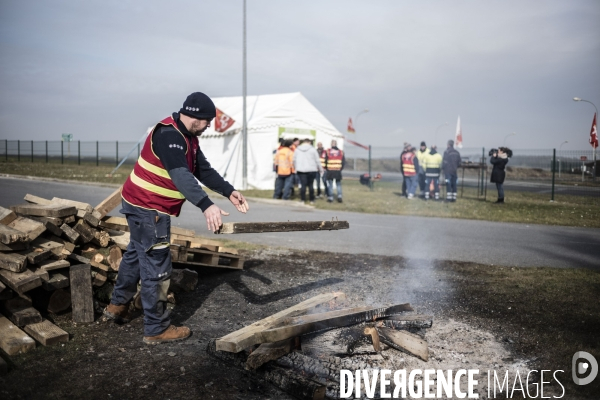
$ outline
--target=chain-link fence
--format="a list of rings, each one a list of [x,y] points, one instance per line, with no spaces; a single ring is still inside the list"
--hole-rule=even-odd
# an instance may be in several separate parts
[[[135,163],[142,147],[135,142],[103,142],[73,141],[69,142],[59,141],[33,141],[11,140],[0,140],[0,157],[5,161],[30,162],[40,162],[70,164],[93,163],[97,165],[117,165],[123,158],[129,154],[125,163]]]
[[[600,161],[596,161],[596,177],[594,171],[594,154],[592,148],[588,150],[526,149],[513,150],[513,155],[506,168],[506,178],[505,185],[506,189],[534,192],[548,195],[550,199],[561,194],[596,196],[600,197]],[[489,159],[489,148],[463,148],[458,150],[461,155],[463,168],[459,171],[459,185],[485,188],[492,169]],[[400,155],[402,151],[402,147],[371,147],[371,168],[372,174],[381,173],[385,181],[401,180],[400,167]],[[347,165],[346,170],[361,174],[367,172],[369,168],[368,151],[361,148],[347,145],[345,149]],[[445,149],[439,149],[442,155]]]

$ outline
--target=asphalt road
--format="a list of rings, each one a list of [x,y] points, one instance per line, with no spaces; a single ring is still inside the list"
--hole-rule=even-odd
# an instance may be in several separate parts
[[[247,242],[296,248],[359,254],[363,253],[399,256],[416,259],[442,259],[512,266],[544,266],[574,268],[581,267],[600,269],[600,229],[548,226],[451,219],[323,211],[291,203],[272,201],[252,201],[250,212],[246,215],[239,214],[227,200],[220,198],[213,198],[218,205],[232,214],[224,220],[231,222],[289,221],[326,220],[334,218],[349,221],[350,229],[338,231],[248,234],[228,235],[222,237]],[[27,192],[45,198],[59,197],[97,204],[115,189],[88,185],[4,178],[0,178],[0,205],[6,207],[23,202],[23,198]],[[173,225],[195,230],[199,234],[215,239],[220,238],[207,231],[205,220],[199,209],[186,202],[180,217],[173,219]],[[119,214],[117,208],[112,215]]]

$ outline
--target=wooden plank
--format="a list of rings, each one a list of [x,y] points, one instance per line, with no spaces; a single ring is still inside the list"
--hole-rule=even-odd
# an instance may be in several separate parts
[[[13,297],[13,291],[5,286],[0,280],[0,300],[5,300],[9,299]]]
[[[70,280],[71,300],[73,312],[73,321],[77,323],[88,323],[94,321],[94,314],[92,289],[91,266],[88,264],[83,264],[70,267]]]
[[[349,229],[349,223],[346,221],[299,221],[295,222],[289,221],[287,222],[264,222],[242,223],[236,222],[228,223],[224,223],[218,231],[215,231],[215,234],[229,234],[252,233],[275,232],[306,231]]]
[[[35,249],[48,250],[54,254],[59,255],[65,247],[64,241],[58,238],[56,241],[49,238],[42,237],[38,237],[33,241],[31,243],[31,247]]]
[[[54,197],[51,201],[54,203],[70,206],[74,207],[78,210],[84,211],[84,215],[87,212],[92,212],[93,208],[90,204],[71,200]]]
[[[41,286],[41,280],[39,276],[26,269],[22,272],[19,273],[6,270],[0,269],[0,279],[9,287],[15,291],[19,293],[23,293],[35,288]]]
[[[9,207],[10,209],[17,213],[34,216],[45,217],[55,217],[60,218],[76,214],[77,210],[75,207],[58,204],[49,204],[45,205],[25,203]]]
[[[332,306],[337,301],[345,301],[347,296],[342,292],[332,292],[318,295],[263,319],[241,329],[231,333],[216,340],[216,350],[238,353],[244,349],[260,343],[256,341],[255,334],[263,330],[268,329],[276,325],[283,319],[292,316],[303,315],[324,305]]]
[[[181,228],[180,227],[172,226],[171,229],[171,233],[180,236],[189,237],[191,238],[195,236],[195,231],[193,230]]]
[[[54,290],[65,288],[69,286],[69,278],[61,273],[52,273],[47,280],[42,279],[42,288],[47,291],[56,291]]]
[[[373,308],[369,306],[352,308],[286,319],[283,326],[276,327],[255,333],[257,343],[275,342],[313,332],[320,331],[372,321],[405,311],[411,306],[407,304],[401,304],[388,307]]]
[[[249,355],[246,361],[246,368],[253,370],[258,368],[269,361],[275,360],[291,352],[296,346],[296,338],[291,338],[279,342],[271,343],[263,343]]]
[[[93,267],[103,271],[109,271],[110,267],[109,266],[93,260],[89,258],[79,255],[72,253],[67,258],[77,263],[84,264],[89,264]]]
[[[0,206],[0,224],[8,225],[6,224],[8,224],[17,218],[17,215],[11,210]]]
[[[27,242],[29,241],[27,233],[22,232],[4,224],[0,224],[0,242],[4,244],[9,245],[19,242]]]
[[[427,315],[414,314],[412,315],[394,315],[387,318],[383,320],[377,321],[377,326],[382,326],[390,328],[403,330],[410,329],[424,329],[432,327],[433,320],[433,316]]]
[[[379,335],[377,331],[374,327],[365,327],[363,333],[370,336],[372,342],[373,348],[377,353],[381,352],[380,340]]]
[[[27,263],[27,257],[23,255],[15,253],[0,253],[0,269],[3,269],[15,272],[21,272],[26,269]]]
[[[41,314],[34,308],[32,306],[31,302],[19,297],[18,297],[0,302],[0,309],[4,315],[12,321],[16,325],[20,327],[30,324],[41,322],[42,318]]]
[[[52,201],[48,199],[45,199],[31,194],[27,194],[25,195],[24,200],[30,203],[43,205],[47,205],[52,203]]]
[[[100,218],[98,218],[92,213],[89,212],[84,214],[83,218],[90,226],[94,227],[98,227],[100,223]]]
[[[61,243],[56,242],[43,238],[39,237],[32,242],[29,250],[18,253],[25,256],[30,264],[37,264],[49,258],[53,254],[60,255],[65,246]]]
[[[62,219],[58,218],[48,217],[40,217],[30,216],[31,219],[38,221],[44,224],[47,231],[52,233],[52,234],[57,236],[61,236],[62,234],[60,227],[63,224]]]
[[[44,261],[40,262],[42,263],[37,264],[39,268],[43,269],[47,271],[50,271],[69,267],[70,265],[69,261],[63,260],[48,260]]]
[[[76,244],[80,237],[80,234],[74,230],[70,226],[65,223],[61,226],[61,231],[62,229],[63,233],[71,243]]]
[[[76,221],[76,217],[74,216],[68,216],[63,219],[63,223],[67,224],[71,224],[75,222]]]
[[[8,372],[8,365],[2,356],[0,356],[0,376],[3,376],[7,374]]]
[[[100,222],[100,227],[108,229],[116,230],[117,231],[128,232],[129,228],[125,217],[104,217]]]
[[[24,332],[16,326],[5,317],[0,314],[0,348],[9,355],[15,355],[27,352],[35,348],[35,341]]]
[[[381,341],[386,344],[396,349],[415,356],[425,361],[428,361],[428,346],[427,342],[417,335],[404,331],[398,331],[393,329],[382,327],[378,327],[377,329]]]
[[[17,251],[26,250],[29,248],[29,242],[17,242],[10,244],[5,244],[0,242],[0,252],[13,252]]]
[[[59,237],[60,236],[49,235],[51,236],[47,236],[47,239],[57,243],[61,243],[68,252],[73,252],[76,246],[76,245]]]
[[[83,243],[88,243],[90,242],[94,239],[96,230],[88,225],[84,220],[79,220],[73,228],[76,232],[80,234],[80,238]]]
[[[31,241],[38,237],[42,233],[46,230],[45,226],[41,222],[37,221],[24,217],[16,217],[18,218],[11,222],[8,226],[27,235],[27,240]]]
[[[122,200],[121,194],[122,186],[116,190],[110,195],[100,203],[93,208],[99,212],[100,216],[99,218],[103,218],[115,208],[121,204]]]
[[[43,320],[43,321],[25,326],[24,331],[44,346],[54,345],[59,343],[68,342],[69,338],[69,334],[52,323],[48,320]]]

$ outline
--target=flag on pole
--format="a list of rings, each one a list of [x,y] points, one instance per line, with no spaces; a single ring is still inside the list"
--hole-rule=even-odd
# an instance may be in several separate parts
[[[598,147],[599,143],[597,132],[597,125],[596,114],[594,114],[594,116],[590,134],[589,142],[591,146],[595,149]]]
[[[234,120],[229,116],[217,108],[216,110],[215,127],[215,131],[221,133],[225,132],[234,124],[235,120]]]
[[[463,142],[462,134],[460,118],[460,116],[458,116],[456,131],[455,138],[455,147],[458,148],[462,148],[462,140]]]
[[[355,129],[354,129],[352,120],[350,117],[348,123],[347,128],[347,132],[350,133],[354,134],[355,133]]]
[[[360,147],[366,150],[369,150],[369,147],[365,145],[359,143],[346,138],[345,139],[346,142],[355,146]]]

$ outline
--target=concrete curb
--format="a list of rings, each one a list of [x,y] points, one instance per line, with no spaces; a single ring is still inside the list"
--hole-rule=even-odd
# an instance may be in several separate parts
[[[52,182],[74,184],[80,184],[90,186],[102,187],[113,188],[117,188],[122,185],[115,184],[96,182],[83,181],[62,179],[31,176],[7,174],[0,173],[0,178],[15,179],[26,180],[39,181]]]

